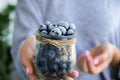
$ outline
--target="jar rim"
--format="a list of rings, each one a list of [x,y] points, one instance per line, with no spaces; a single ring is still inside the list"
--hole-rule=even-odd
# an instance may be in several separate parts
[[[38,32],[37,31],[36,36],[40,36],[51,39],[60,40],[68,40],[72,39],[76,37],[76,33],[72,35],[66,36],[56,36],[56,37],[44,34],[42,34]]]

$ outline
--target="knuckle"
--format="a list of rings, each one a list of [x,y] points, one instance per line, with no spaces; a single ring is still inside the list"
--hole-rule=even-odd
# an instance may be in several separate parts
[[[107,56],[105,55],[101,57],[101,60],[104,61],[107,59]]]

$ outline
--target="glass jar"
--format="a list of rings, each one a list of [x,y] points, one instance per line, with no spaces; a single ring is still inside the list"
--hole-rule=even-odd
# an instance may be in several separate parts
[[[70,74],[70,70],[73,69],[76,63],[76,51],[75,44],[76,38],[75,40],[75,35],[67,36],[58,37],[54,37],[46,35],[37,34],[36,37],[37,41],[36,46],[34,59],[34,63],[36,72],[40,78],[42,80],[59,80],[63,79],[63,77],[67,75],[68,77]]]

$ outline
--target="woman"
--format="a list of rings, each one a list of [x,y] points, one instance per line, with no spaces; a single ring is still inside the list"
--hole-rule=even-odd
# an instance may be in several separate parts
[[[34,53],[34,47],[36,40],[34,36],[35,33],[38,28],[38,26],[48,20],[48,21],[55,22],[55,23],[62,20],[67,22],[74,23],[77,27],[77,41],[76,45],[77,55],[78,56],[77,60],[78,60],[77,64],[78,64],[75,69],[71,71],[71,76],[67,77],[65,77],[65,80],[71,80],[75,77],[75,80],[90,80],[88,79],[95,80],[105,80],[120,79],[119,71],[120,63],[120,50],[119,52],[120,44],[120,5],[120,1],[118,0],[91,0],[93,1],[87,0],[63,0],[65,1],[59,0],[18,0],[18,3],[16,11],[16,16],[14,33],[13,40],[12,54],[17,70],[19,70],[20,74],[23,76],[24,80],[29,80],[27,79],[33,80],[37,80],[38,78],[34,71],[34,67],[32,61]],[[79,75],[78,77],[78,73],[79,71]]]

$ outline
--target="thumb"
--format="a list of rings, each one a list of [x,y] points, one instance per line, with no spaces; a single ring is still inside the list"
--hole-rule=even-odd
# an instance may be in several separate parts
[[[30,80],[39,80],[39,78],[37,74],[36,74],[34,69],[33,62],[31,61],[29,62],[27,62],[25,66],[26,70],[26,74],[29,76]]]
[[[30,75],[34,73],[34,69],[33,62],[31,61],[27,61],[22,65],[24,66],[26,70],[26,74]]]

